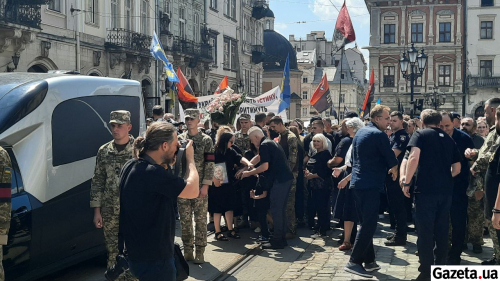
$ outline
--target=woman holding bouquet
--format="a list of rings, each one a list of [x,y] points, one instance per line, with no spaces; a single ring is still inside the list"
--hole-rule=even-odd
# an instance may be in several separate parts
[[[214,185],[209,191],[209,211],[214,214],[215,238],[219,241],[228,241],[227,237],[222,234],[220,224],[222,215],[224,212],[228,230],[228,237],[239,239],[240,237],[233,228],[232,222],[233,220],[233,211],[236,207],[234,204],[237,195],[235,185],[236,181],[235,176],[237,167],[240,163],[248,167],[253,166],[250,162],[239,154],[232,148],[234,141],[234,135],[230,132],[223,132],[217,139],[215,147],[215,168],[213,181]]]

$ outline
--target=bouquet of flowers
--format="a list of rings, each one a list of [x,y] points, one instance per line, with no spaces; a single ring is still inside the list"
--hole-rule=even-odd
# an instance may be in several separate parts
[[[206,110],[210,115],[211,120],[221,125],[233,124],[234,122],[240,106],[244,101],[246,96],[239,94],[234,94],[234,90],[228,87],[224,92],[216,96],[214,100],[209,104]]]

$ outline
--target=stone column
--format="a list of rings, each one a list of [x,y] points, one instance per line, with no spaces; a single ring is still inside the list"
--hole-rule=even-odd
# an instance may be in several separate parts
[[[405,41],[407,31],[406,26],[407,28],[406,15],[406,11],[407,13],[406,6],[402,6],[401,9],[401,13],[400,30],[401,34],[400,39],[401,37],[399,44],[400,46],[406,44],[406,39]]]
[[[430,5],[429,8],[430,8],[428,26],[428,45],[434,45],[434,34],[433,30],[434,26],[434,5]]]
[[[381,18],[380,20],[381,13],[380,8],[371,6],[370,9],[371,27],[370,46],[380,46],[381,39],[380,35],[380,31],[381,25],[380,27]]]

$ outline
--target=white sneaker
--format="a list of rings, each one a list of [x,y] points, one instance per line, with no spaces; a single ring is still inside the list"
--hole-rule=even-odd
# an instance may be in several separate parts
[[[259,227],[258,227],[254,229],[255,234],[256,233],[260,233],[261,232],[261,228]]]

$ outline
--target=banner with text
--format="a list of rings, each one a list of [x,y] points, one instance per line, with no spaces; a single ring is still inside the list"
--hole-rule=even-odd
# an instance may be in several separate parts
[[[286,109],[280,113],[278,112],[279,108],[279,104],[280,90],[279,86],[276,87],[261,95],[255,98],[247,97],[246,98],[245,102],[241,104],[237,118],[238,118],[240,114],[248,114],[254,119],[256,113],[264,112],[265,113],[273,112],[276,116],[281,116],[284,121],[287,121]],[[205,109],[215,97],[215,95],[204,96],[198,97],[197,107],[203,115],[203,119],[207,118],[207,113]],[[182,107],[179,107],[180,120],[183,121],[185,116]]]

